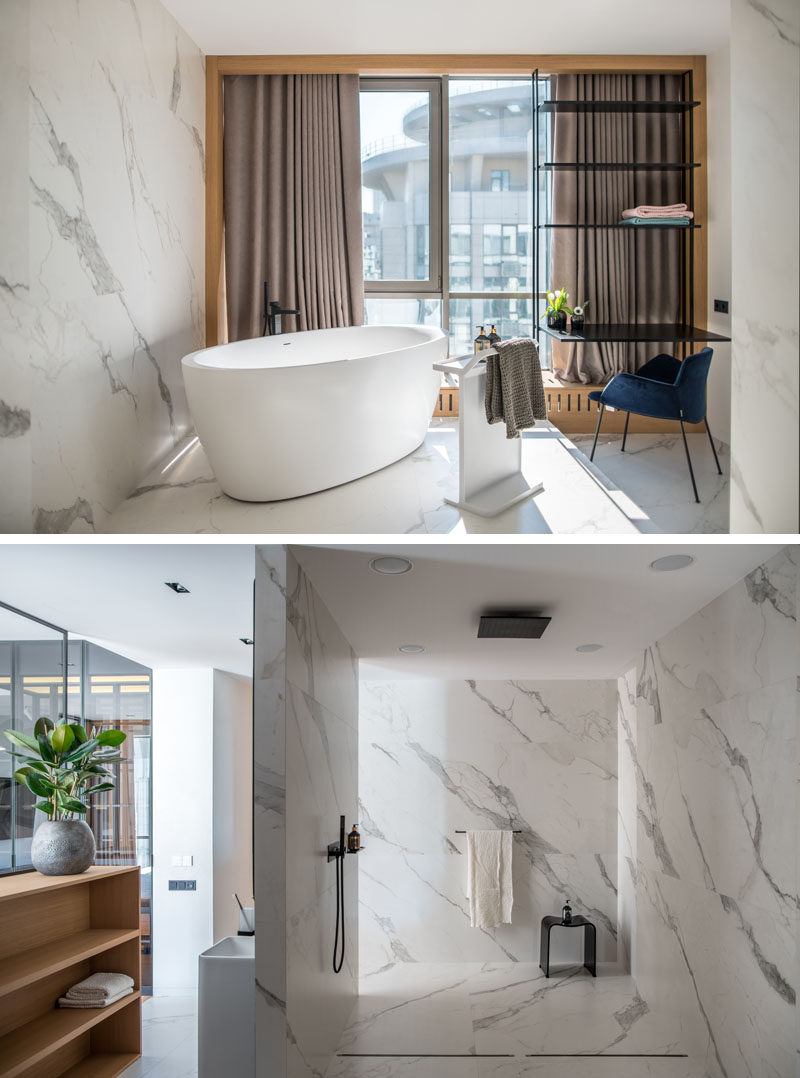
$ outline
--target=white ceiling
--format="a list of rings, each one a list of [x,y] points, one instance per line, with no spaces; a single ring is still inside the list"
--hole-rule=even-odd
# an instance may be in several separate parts
[[[339,3],[315,0],[292,4],[265,3],[260,0],[162,0],[165,5],[205,54],[388,53],[556,53],[706,53],[722,45],[728,40],[731,0],[602,0],[563,0],[559,3],[532,3],[528,0],[496,0],[489,8],[483,0],[406,0],[401,6],[369,0],[343,0]]]
[[[564,544],[492,545],[477,544],[435,545],[296,547],[292,549],[361,660],[361,678],[616,678],[640,650],[678,625],[779,550],[780,546],[727,543],[627,544]],[[519,641],[476,639],[479,614],[496,607],[536,611],[553,617],[541,640]],[[412,560],[415,568],[402,576],[378,576],[367,567],[376,553],[398,553]],[[670,573],[652,572],[648,564],[663,554],[689,552],[697,561],[686,570]],[[423,655],[400,654],[397,647],[408,642],[426,646]],[[575,647],[585,643],[603,643],[603,650],[590,654],[576,654]]]
[[[252,667],[252,648],[241,643],[239,636],[252,637],[252,595],[254,572],[253,544],[74,544],[63,540],[58,543],[0,544],[0,600],[68,630],[71,636],[87,638],[151,667],[179,668],[212,667],[249,677]],[[164,581],[179,581],[190,590],[188,595],[177,595],[165,586]]]

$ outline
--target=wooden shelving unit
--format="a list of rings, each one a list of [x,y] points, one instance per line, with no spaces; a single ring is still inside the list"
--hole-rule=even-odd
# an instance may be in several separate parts
[[[141,1007],[139,901],[139,870],[135,867],[93,867],[80,876],[48,877],[31,872],[0,879],[0,1078],[113,1078],[121,1073],[141,1055]],[[126,973],[134,979],[135,992],[107,1008],[59,1009],[56,1001],[76,982],[98,971]]]

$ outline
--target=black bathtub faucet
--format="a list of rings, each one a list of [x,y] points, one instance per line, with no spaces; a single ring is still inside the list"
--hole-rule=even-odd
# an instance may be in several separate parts
[[[270,336],[281,333],[281,315],[298,315],[300,311],[292,309],[282,309],[279,302],[269,300],[268,282],[264,282],[264,323],[262,336],[267,335],[268,328]]]

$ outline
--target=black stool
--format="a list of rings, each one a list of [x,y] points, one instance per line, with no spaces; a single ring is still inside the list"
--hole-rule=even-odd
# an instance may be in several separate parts
[[[545,977],[549,977],[550,961],[549,957],[550,947],[550,934],[552,927],[557,926],[569,928],[574,927],[584,927],[584,960],[583,964],[593,977],[596,977],[596,929],[594,924],[581,915],[574,915],[570,923],[564,924],[561,918],[556,916],[545,916],[541,923],[540,952],[540,968],[545,972]]]

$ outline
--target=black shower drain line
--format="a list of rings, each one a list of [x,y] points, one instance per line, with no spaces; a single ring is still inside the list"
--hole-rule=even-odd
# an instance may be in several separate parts
[[[611,1053],[605,1052],[563,1053],[529,1053],[517,1055],[513,1053],[441,1053],[409,1052],[373,1053],[361,1052],[337,1052],[337,1058],[372,1058],[381,1059],[404,1058],[438,1058],[442,1059],[455,1058],[544,1058],[643,1059],[655,1058],[670,1059],[688,1059],[688,1053]]]

